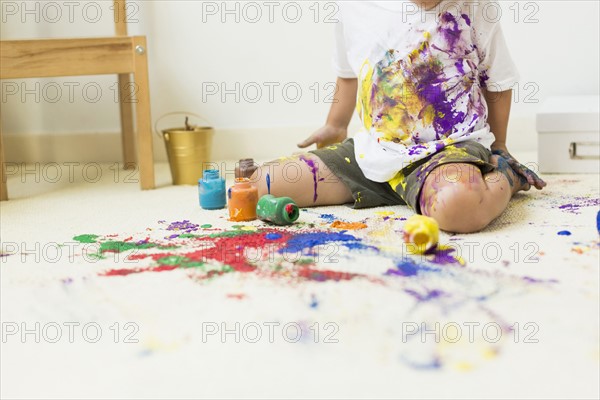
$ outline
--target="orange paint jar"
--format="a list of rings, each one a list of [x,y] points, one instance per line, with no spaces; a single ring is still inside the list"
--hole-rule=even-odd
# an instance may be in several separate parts
[[[252,186],[249,179],[245,178],[238,178],[228,192],[228,204],[230,219],[232,221],[238,222],[255,220],[257,218],[256,209],[258,201],[258,191],[256,187]]]

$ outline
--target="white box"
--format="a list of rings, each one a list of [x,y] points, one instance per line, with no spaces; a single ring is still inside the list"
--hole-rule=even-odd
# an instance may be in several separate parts
[[[568,96],[550,97],[542,105],[537,115],[536,122],[538,137],[538,161],[539,171],[543,173],[600,173],[600,95],[582,95],[580,96]]]

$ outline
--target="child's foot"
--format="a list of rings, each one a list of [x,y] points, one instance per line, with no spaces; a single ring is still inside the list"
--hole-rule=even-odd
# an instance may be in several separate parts
[[[513,169],[508,163],[506,159],[498,155],[492,155],[490,159],[491,164],[492,164],[496,167],[496,171],[502,174],[506,177],[511,188],[513,194],[514,194],[521,190],[525,191],[529,190],[531,186],[528,182],[526,178],[521,175],[516,173]]]

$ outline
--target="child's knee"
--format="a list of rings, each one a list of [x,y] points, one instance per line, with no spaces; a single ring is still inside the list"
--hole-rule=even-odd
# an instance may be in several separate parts
[[[485,198],[485,183],[479,169],[473,165],[456,163],[458,164],[447,164],[439,167],[431,173],[426,184],[429,189],[425,188],[422,192],[421,205],[421,212],[436,219],[442,230],[463,233],[469,233],[478,231],[486,227],[492,219],[483,205]]]

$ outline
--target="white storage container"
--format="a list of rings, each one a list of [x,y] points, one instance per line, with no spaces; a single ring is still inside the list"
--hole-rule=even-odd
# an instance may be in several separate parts
[[[538,113],[536,122],[538,135],[538,157],[539,171],[543,173],[600,173],[600,107],[598,95],[583,95],[581,96],[562,96],[548,98],[542,105]]]

